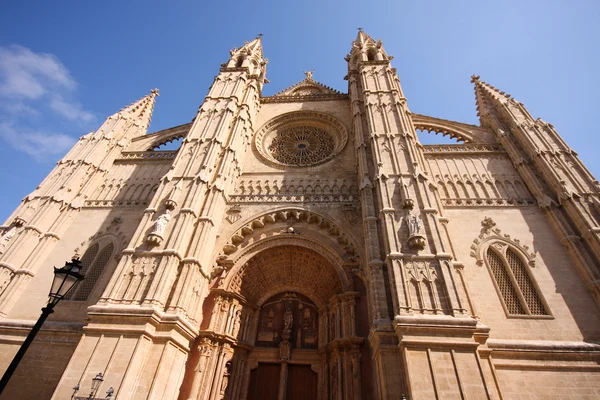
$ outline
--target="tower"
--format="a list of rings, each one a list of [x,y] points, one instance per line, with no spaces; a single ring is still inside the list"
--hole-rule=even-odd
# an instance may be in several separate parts
[[[112,386],[118,399],[348,399],[513,398],[519,395],[575,394],[592,396],[599,393],[597,366],[600,356],[598,183],[551,125],[531,116],[522,104],[473,76],[480,127],[411,112],[390,56],[381,42],[360,30],[347,57],[348,94],[339,92],[314,79],[314,71],[305,72],[305,79],[272,96],[263,96],[267,65],[260,36],[230,51],[192,122],[147,134],[157,90],[112,116],[96,131],[83,137],[0,229],[0,365],[7,365],[43,303],[53,266],[75,256],[81,259],[87,279],[57,307],[11,381],[5,398],[68,398],[76,387],[86,394],[92,379],[99,371],[105,376],[98,397]],[[450,145],[422,145],[418,134],[447,134],[461,143]],[[179,150],[161,150],[160,144],[183,138]],[[36,386],[19,384],[42,372],[44,379]],[[563,379],[568,370],[574,379]]]

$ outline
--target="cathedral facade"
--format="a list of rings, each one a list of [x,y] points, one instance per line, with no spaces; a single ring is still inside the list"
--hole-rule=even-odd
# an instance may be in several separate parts
[[[318,399],[323,400],[590,398],[600,398],[600,185],[550,124],[531,116],[523,104],[473,75],[479,126],[412,113],[384,47],[361,30],[348,53],[348,94],[340,93],[314,80],[310,71],[302,81],[271,97],[262,96],[267,64],[259,37],[231,51],[192,122],[148,135],[147,131],[158,90],[109,117],[97,131],[84,135],[39,186],[20,205],[0,229],[0,367],[5,369],[45,305],[54,269],[74,257],[81,259],[85,280],[56,307],[11,380],[1,399],[51,399],[88,398],[93,377],[102,372],[104,380],[94,398],[103,398],[110,387],[118,400]],[[447,135],[460,142],[452,145],[421,145],[416,131]],[[161,150],[162,143],[183,139],[179,150]]]

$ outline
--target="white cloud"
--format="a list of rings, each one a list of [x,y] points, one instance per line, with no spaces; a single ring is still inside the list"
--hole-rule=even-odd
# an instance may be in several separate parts
[[[53,96],[50,102],[50,108],[59,114],[71,121],[80,120],[86,122],[90,122],[96,119],[93,114],[82,109],[80,104],[72,102],[68,102],[64,100],[61,96],[55,95],[57,96]]]
[[[71,90],[75,89],[77,85],[67,69],[54,55],[45,53],[35,53],[25,47],[13,45],[9,47],[0,47],[0,74],[2,81],[0,84],[0,92],[5,96],[22,97],[32,99],[37,99],[46,94],[51,87],[61,88]]]
[[[47,161],[49,159],[64,155],[74,144],[76,139],[70,136],[63,134],[50,133],[38,131],[28,131],[19,129],[6,122],[0,122],[0,136],[15,148],[31,156],[37,161]]]
[[[16,149],[27,153],[38,161],[64,154],[76,140],[69,135],[52,132],[58,130],[52,124],[62,125],[61,120],[77,123],[76,131],[87,131],[96,118],[94,114],[85,110],[79,102],[74,100],[78,85],[67,68],[56,56],[46,53],[38,53],[21,46],[14,45],[6,47],[0,46],[0,137]]]

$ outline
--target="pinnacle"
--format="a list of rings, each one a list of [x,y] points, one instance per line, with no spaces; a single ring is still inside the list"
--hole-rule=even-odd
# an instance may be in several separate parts
[[[140,126],[147,127],[150,122],[153,110],[156,96],[159,96],[159,90],[155,88],[151,90],[149,94],[129,105],[119,112],[126,117],[138,120]]]
[[[357,46],[361,47],[367,43],[368,42],[377,43],[377,42],[361,28],[358,28],[358,33],[355,41],[354,42]]]
[[[480,80],[480,76],[476,75],[471,75],[471,83],[474,83],[475,96],[476,98],[477,113],[483,125],[483,121],[482,117],[489,113],[491,108],[492,108],[498,104],[507,103],[511,97],[511,95],[500,90],[490,84]]]
[[[230,51],[231,55],[244,51],[247,53],[251,53],[258,52],[261,58],[263,57],[262,42],[262,38],[263,34],[258,34],[254,39],[249,42],[244,42],[243,46],[239,48],[235,48]]]

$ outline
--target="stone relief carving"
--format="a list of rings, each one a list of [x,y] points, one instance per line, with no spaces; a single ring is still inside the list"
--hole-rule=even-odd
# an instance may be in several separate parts
[[[228,242],[223,246],[222,250],[225,255],[229,255],[235,253],[240,245],[246,240],[245,238],[254,234],[255,230],[265,229],[265,225],[278,222],[284,222],[290,220],[294,222],[304,222],[310,224],[316,224],[318,228],[326,230],[327,235],[336,236],[336,241],[344,246],[344,251],[351,260],[355,260],[358,255],[357,249],[350,239],[343,232],[341,228],[330,220],[320,215],[305,211],[297,210],[281,210],[276,212],[263,215],[250,221],[233,234]],[[290,234],[286,227],[285,232],[280,232],[280,234]],[[292,232],[296,232],[294,227]]]
[[[408,291],[411,301],[410,309],[425,314],[450,314],[450,307],[447,300],[447,295],[438,261],[413,261],[405,264],[404,267],[407,273],[408,278],[407,282],[408,286]]]
[[[241,217],[241,206],[239,205],[232,205],[226,213],[226,220],[232,224],[238,221]]]
[[[354,203],[358,201],[358,188],[356,182],[352,179],[300,179],[288,180],[285,179],[281,180],[241,180],[238,186],[233,194],[229,196],[230,202],[235,203],[296,202],[323,202],[330,203],[335,202]]]

